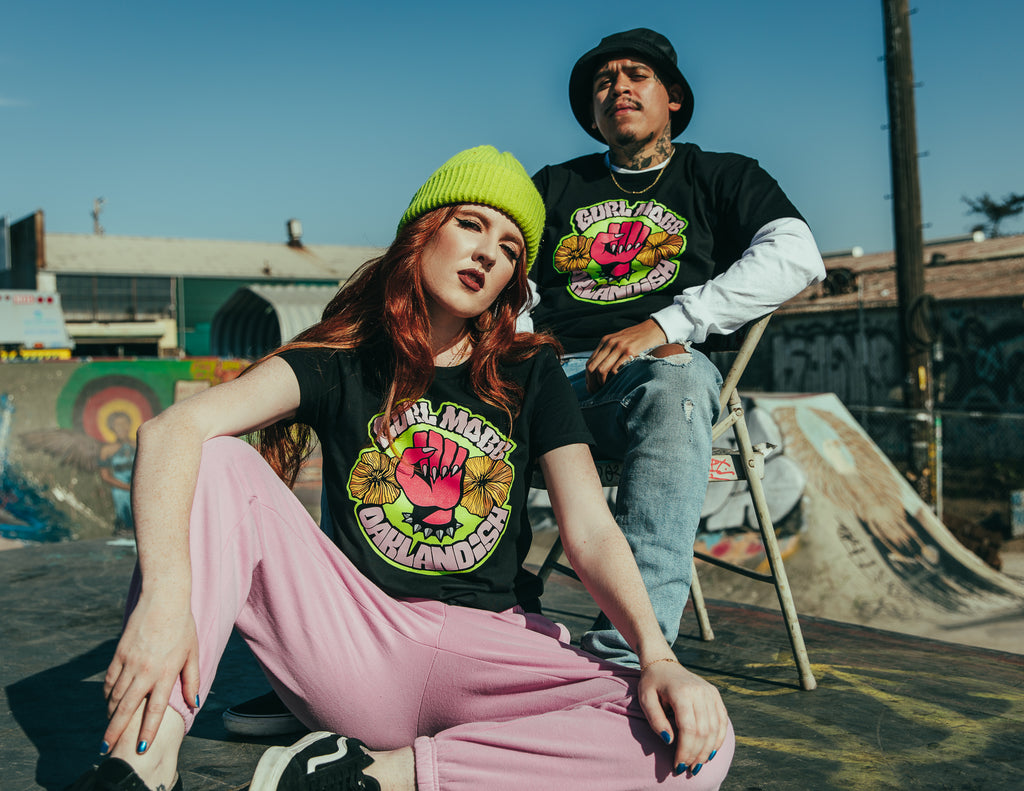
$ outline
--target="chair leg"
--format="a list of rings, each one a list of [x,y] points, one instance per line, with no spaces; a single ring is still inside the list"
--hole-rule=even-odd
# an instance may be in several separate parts
[[[556,535],[554,542],[548,552],[538,572],[538,575],[542,581],[546,582],[552,571],[557,565],[562,552],[562,547],[560,537]]]
[[[573,578],[579,580],[578,576],[570,566],[559,562],[563,554],[563,550],[560,536],[556,536],[555,540],[545,558],[538,572],[538,577],[544,582],[546,582],[552,571],[557,570],[564,574]]]
[[[754,505],[756,517],[788,633],[802,688],[806,690],[816,689],[816,681],[811,670],[808,654],[805,647],[794,601],[768,508],[762,483],[758,476],[751,474],[746,478]],[[750,471],[754,462],[754,454],[745,420],[741,415],[733,427],[744,463]],[[733,398],[739,403],[738,394],[734,393]]]
[[[690,596],[698,624],[702,641],[713,641],[715,638],[713,630],[711,626],[695,564],[692,564],[692,572],[690,590]]]

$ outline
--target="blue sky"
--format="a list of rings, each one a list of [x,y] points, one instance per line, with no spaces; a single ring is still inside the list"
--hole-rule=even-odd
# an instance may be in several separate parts
[[[881,1],[743,0],[651,2],[626,6],[608,2],[345,2],[139,2],[34,0],[6,6],[0,19],[0,212],[14,221],[41,207],[49,231],[90,233],[93,198],[106,198],[101,220],[108,234],[264,241],[284,240],[286,219],[300,218],[307,244],[386,245],[413,191],[449,154],[485,142],[514,152],[530,171],[598,148],[576,124],[567,103],[567,76],[577,57],[609,33],[639,26],[653,27],[671,38],[696,98],[695,118],[681,138],[709,150],[736,151],[755,157],[776,177],[810,223],[822,250],[890,250],[892,234]],[[911,20],[916,92],[924,238],[963,234],[974,224],[961,195],[1024,193],[1022,76],[1019,37],[1024,25],[1024,4],[1016,0],[918,0]],[[1004,232],[1024,232],[1021,219],[1004,224]]]

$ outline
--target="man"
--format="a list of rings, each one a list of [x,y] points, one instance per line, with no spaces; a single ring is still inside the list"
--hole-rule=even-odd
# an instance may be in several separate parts
[[[607,145],[609,150],[543,168],[533,177],[547,206],[547,221],[534,274],[539,300],[532,314],[534,327],[555,333],[567,351],[565,370],[573,383],[601,457],[623,459],[615,516],[633,549],[666,638],[674,643],[689,590],[693,545],[707,486],[711,453],[711,426],[717,417],[721,374],[696,347],[714,334],[725,335],[770,312],[809,285],[824,279],[824,266],[808,226],[774,180],[751,159],[739,155],[707,153],[692,144],[671,142],[687,127],[694,108],[692,90],[678,68],[675,50],[665,36],[643,28],[609,35],[576,62],[569,80],[569,99],[575,118],[591,136]],[[635,666],[636,655],[604,618],[583,639],[583,647],[613,661]]]

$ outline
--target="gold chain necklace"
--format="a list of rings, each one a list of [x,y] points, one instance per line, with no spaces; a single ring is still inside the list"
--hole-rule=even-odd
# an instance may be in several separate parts
[[[658,182],[668,167],[675,150],[673,150],[665,164],[659,171],[656,177],[652,183],[646,187],[640,190],[633,190],[627,189],[621,185],[615,176],[615,172],[610,163],[608,163],[609,173],[614,184],[622,191],[628,194],[635,195],[639,195],[644,193],[653,188]]]

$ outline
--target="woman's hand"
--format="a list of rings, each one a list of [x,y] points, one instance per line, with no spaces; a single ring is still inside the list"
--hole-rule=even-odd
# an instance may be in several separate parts
[[[638,691],[639,701],[650,725],[669,744],[675,744],[675,766],[677,774],[687,771],[693,772],[695,768],[707,762],[722,745],[727,735],[728,716],[718,690],[708,682],[687,670],[674,659],[649,663],[641,673]]]
[[[112,748],[122,736],[132,717],[141,705],[145,707],[136,751],[143,752],[152,744],[163,717],[176,679],[181,676],[184,700],[191,704],[197,700],[199,692],[198,644],[194,619],[186,596],[155,596],[148,598],[143,594],[129,618],[104,681],[109,721],[104,737],[105,748]]]

